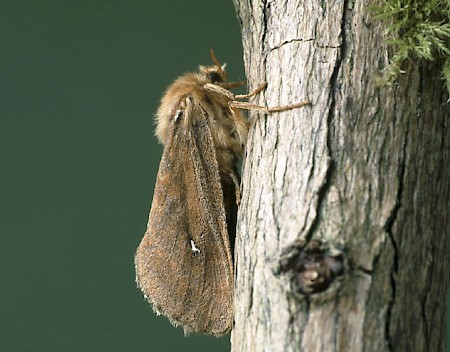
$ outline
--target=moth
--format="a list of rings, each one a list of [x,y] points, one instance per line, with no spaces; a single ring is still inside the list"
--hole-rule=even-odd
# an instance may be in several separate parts
[[[226,82],[225,64],[221,65],[211,50],[211,55],[214,65],[209,67],[199,66],[199,72],[182,75],[165,92],[156,115],[156,136],[164,146],[156,182],[153,199],[146,231],[135,255],[136,282],[157,314],[164,314],[175,326],[182,325],[186,334],[192,332],[221,335],[231,330],[233,322],[233,302],[234,276],[232,250],[234,243],[238,205],[240,198],[240,178],[236,163],[243,155],[248,133],[248,122],[241,114],[239,109],[255,109],[269,112],[286,110],[308,105],[308,101],[282,107],[269,108],[237,100],[251,97],[265,88],[265,83],[252,93],[244,95],[235,95],[229,90],[246,84],[242,82]]]

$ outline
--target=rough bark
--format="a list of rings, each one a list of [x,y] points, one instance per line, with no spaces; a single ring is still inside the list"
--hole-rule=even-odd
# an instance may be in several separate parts
[[[266,80],[269,88],[254,101],[271,106],[288,104],[310,98],[312,107],[268,115],[250,113],[251,126],[243,170],[243,196],[239,214],[236,245],[236,281],[235,324],[232,334],[232,351],[446,351],[447,288],[449,283],[450,147],[449,106],[445,89],[433,64],[412,63],[394,85],[382,87],[376,84],[381,71],[388,64],[388,51],[383,34],[384,25],[370,17],[369,0],[295,1],[252,1],[234,0],[242,30],[245,66],[250,90]],[[293,270],[285,270],[282,263],[296,257],[313,240],[320,240],[327,253],[343,253],[345,271],[322,293],[305,295],[298,292]]]

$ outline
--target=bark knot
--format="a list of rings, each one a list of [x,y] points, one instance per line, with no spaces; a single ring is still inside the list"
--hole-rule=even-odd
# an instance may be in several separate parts
[[[326,249],[322,248],[321,242],[316,240],[312,240],[295,256],[285,261],[281,265],[282,271],[291,272],[291,276],[295,289],[302,294],[307,295],[323,292],[329,287],[336,277],[342,275],[344,270],[343,257],[341,254],[331,255]]]

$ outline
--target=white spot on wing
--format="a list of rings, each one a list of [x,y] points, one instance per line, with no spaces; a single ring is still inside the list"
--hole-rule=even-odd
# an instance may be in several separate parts
[[[195,256],[199,255],[200,253],[200,249],[197,247],[196,246],[194,241],[192,240],[191,241],[190,239],[191,249]]]

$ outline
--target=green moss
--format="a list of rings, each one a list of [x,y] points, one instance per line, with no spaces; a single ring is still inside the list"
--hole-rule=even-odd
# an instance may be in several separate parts
[[[386,21],[386,34],[388,38],[388,43],[394,51],[389,65],[386,71],[385,80],[389,82],[393,81],[398,75],[404,72],[402,69],[406,60],[439,60],[442,64],[442,77],[446,84],[448,91],[450,95],[450,0],[384,0],[377,6],[372,6],[375,18]]]

